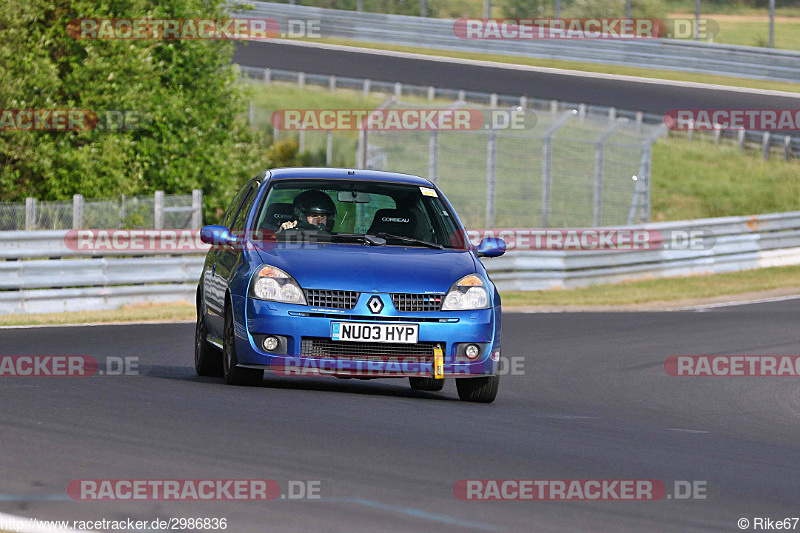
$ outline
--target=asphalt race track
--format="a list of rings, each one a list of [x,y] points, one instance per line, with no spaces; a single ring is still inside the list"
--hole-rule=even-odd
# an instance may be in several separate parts
[[[77,378],[0,377],[1,513],[63,520],[194,517],[227,517],[230,532],[303,531],[738,531],[737,519],[797,517],[800,513],[800,383],[797,378],[692,378],[667,376],[662,364],[669,355],[770,354],[791,356],[800,352],[799,299],[697,312],[505,314],[503,357],[522,359],[524,375],[504,375],[496,403],[487,405],[459,402],[451,381],[440,394],[411,392],[405,380],[365,381],[267,376],[259,388],[225,386],[221,378],[197,378],[192,367],[193,324],[67,327],[0,330],[3,355],[75,355],[139,357],[139,376]],[[139,501],[89,502],[69,500],[64,489],[73,479],[251,479],[272,478],[284,488],[290,480],[320,480],[321,501],[228,502]],[[671,489],[674,480],[703,481],[707,487],[707,499],[647,501],[465,502],[454,497],[453,484],[460,479],[659,479]]]
[[[716,88],[712,89],[680,86],[674,82],[655,84],[624,80],[577,76],[549,72],[529,71],[507,68],[472,65],[451,61],[446,62],[388,56],[377,51],[368,53],[314,47],[282,42],[250,42],[238,45],[234,57],[234,62],[248,66],[405,83],[428,86],[526,96],[531,97],[658,113],[676,109],[797,109],[799,97],[790,97]]]

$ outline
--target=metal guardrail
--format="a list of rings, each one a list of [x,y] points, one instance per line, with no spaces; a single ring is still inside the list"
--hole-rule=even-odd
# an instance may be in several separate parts
[[[713,235],[713,246],[700,249],[661,249],[630,251],[574,251],[552,250],[510,251],[500,258],[487,260],[485,264],[493,280],[500,290],[539,290],[559,288],[567,289],[599,284],[667,277],[720,273],[776,266],[800,264],[800,211],[754,216],[727,217],[643,224],[624,228],[669,234],[673,232],[701,232]]]
[[[720,75],[795,82],[800,81],[800,52],[754,47],[665,39],[643,40],[593,40],[589,47],[584,40],[467,40],[458,38],[453,31],[453,20],[358,12],[262,2],[252,2],[254,10],[240,12],[240,16],[276,19],[282,30],[287,29],[289,20],[308,20],[319,21],[320,37],[340,38],[428,48],[522,56],[652,68],[655,64],[662,69]]]
[[[484,260],[488,270],[500,290],[536,290],[580,287],[596,284],[665,277],[728,272],[775,266],[800,264],[800,211],[774,214],[644,224],[625,228],[664,233],[698,231],[714,234],[713,245],[705,249],[693,250],[662,249],[626,251],[509,250],[503,257]],[[0,314],[17,313],[33,313],[117,308],[125,304],[156,302],[193,301],[204,258],[197,251],[165,253],[135,258],[91,257],[88,252],[76,252],[63,244],[67,231],[0,232],[0,276]]]
[[[76,250],[69,246],[68,230],[50,231],[18,231],[0,232],[0,314],[21,313],[65,312],[83,310],[111,309],[130,304],[185,301],[193,302],[198,281],[204,260],[203,251],[123,250]]]

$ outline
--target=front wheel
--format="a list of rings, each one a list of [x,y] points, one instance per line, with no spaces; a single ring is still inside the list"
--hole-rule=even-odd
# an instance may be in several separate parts
[[[263,376],[263,370],[244,368],[238,367],[238,360],[236,354],[235,341],[232,311],[229,307],[225,315],[225,322],[223,344],[223,372],[226,383],[233,385],[255,386],[261,383]]]
[[[478,378],[464,378],[456,379],[456,386],[460,400],[481,403],[491,403],[495,400],[499,386],[499,376],[486,376]]]
[[[421,391],[436,392],[442,390],[445,380],[443,379],[438,379],[423,377],[409,377],[409,381],[411,389]]]
[[[194,357],[195,369],[198,376],[223,376],[223,364],[221,352],[210,344],[207,340],[207,330],[202,312],[199,308],[198,311],[195,335],[195,350]]]

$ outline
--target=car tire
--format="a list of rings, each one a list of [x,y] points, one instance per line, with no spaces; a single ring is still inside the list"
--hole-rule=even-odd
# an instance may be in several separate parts
[[[196,322],[194,356],[195,369],[198,376],[211,376],[216,377],[223,376],[223,364],[222,353],[207,341],[207,330],[202,312],[198,307],[197,321]]]
[[[478,378],[466,378],[456,379],[456,385],[459,398],[464,401],[483,403],[491,403],[495,400],[499,386],[499,376],[487,376]]]
[[[258,385],[262,382],[264,372],[261,370],[238,367],[238,360],[236,355],[235,340],[232,311],[228,307],[225,314],[223,344],[223,373],[226,383],[233,385],[254,386]]]
[[[445,380],[443,379],[438,379],[423,377],[409,377],[409,381],[411,389],[419,391],[437,392],[442,390]]]

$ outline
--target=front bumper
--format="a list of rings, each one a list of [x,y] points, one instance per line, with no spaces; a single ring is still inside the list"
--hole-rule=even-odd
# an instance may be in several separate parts
[[[271,302],[242,297],[234,298],[235,313],[240,314],[242,327],[237,328],[236,342],[237,356],[241,366],[268,369],[280,375],[330,375],[342,377],[400,377],[415,376],[434,377],[434,364],[441,363],[442,377],[478,377],[496,374],[500,353],[500,307],[471,311],[397,312],[387,293],[378,293],[386,305],[380,314],[372,314],[365,303],[373,293],[363,293],[353,310],[340,310]],[[418,344],[393,347],[378,343],[348,343],[354,348],[352,354],[331,339],[331,322],[344,321],[374,324],[378,322],[419,324]],[[281,337],[280,347],[269,353],[260,343],[266,334]],[[466,343],[479,345],[481,354],[474,360],[469,360],[463,354]],[[326,354],[328,348],[337,348]]]

